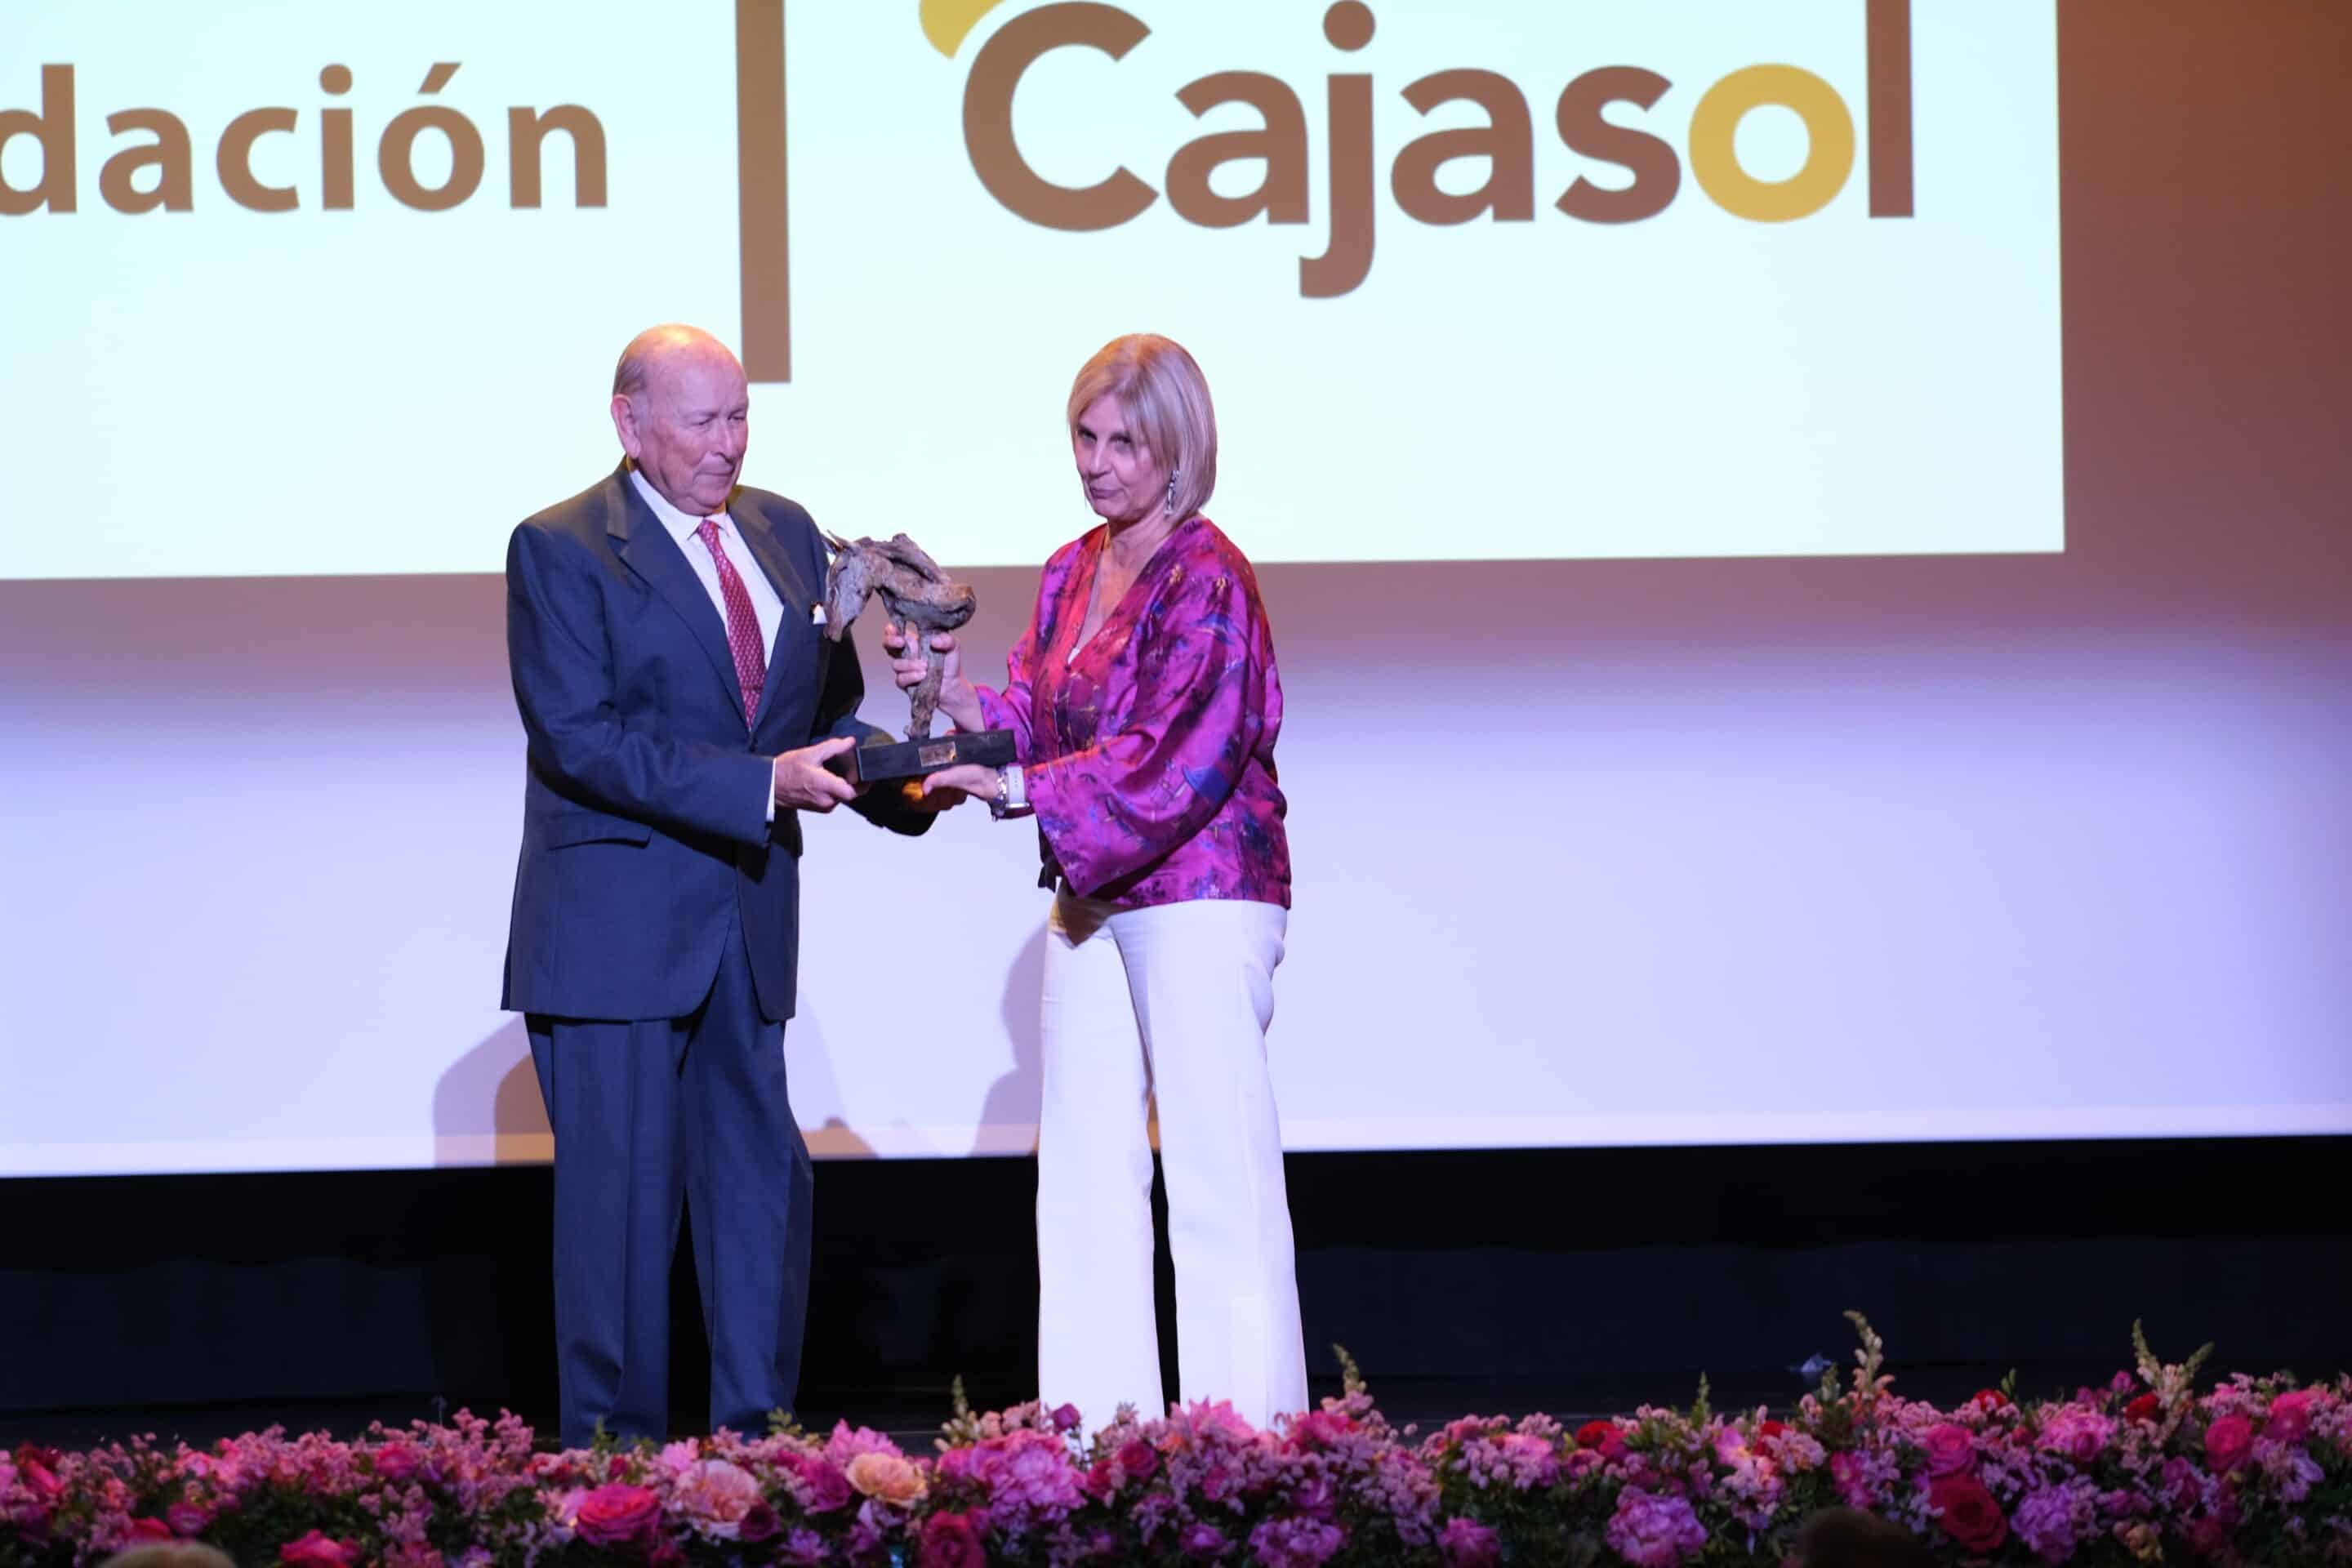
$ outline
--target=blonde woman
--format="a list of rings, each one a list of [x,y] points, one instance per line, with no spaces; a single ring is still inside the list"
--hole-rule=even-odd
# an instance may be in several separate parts
[[[1191,354],[1168,338],[1137,333],[1108,343],[1078,371],[1066,411],[1077,474],[1098,523],[1046,563],[1032,622],[1011,652],[1002,691],[969,682],[953,637],[933,637],[945,663],[940,706],[961,728],[1013,730],[1020,761],[1009,769],[955,768],[929,782],[993,800],[1000,816],[1034,815],[1051,906],[1041,1008],[1044,1082],[1039,1131],[1040,1392],[1048,1402],[1076,1404],[1090,1429],[1107,1424],[1121,1403],[1156,1415],[1162,1408],[1152,1289],[1147,1100],[1155,1097],[1177,1284],[1181,1396],[1228,1400],[1255,1426],[1307,1406],[1306,1372],[1280,1135],[1264,1048],[1290,900],[1290,867],[1274,753],[1284,711],[1270,629],[1248,559],[1202,511],[1214,487],[1218,437],[1208,387]],[[921,679],[925,663],[891,640],[901,686]]]

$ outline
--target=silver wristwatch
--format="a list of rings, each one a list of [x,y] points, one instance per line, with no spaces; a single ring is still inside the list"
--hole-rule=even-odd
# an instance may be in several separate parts
[[[1020,764],[1015,763],[998,769],[998,789],[990,803],[991,815],[1000,818],[1026,809],[1025,789],[1023,770]]]

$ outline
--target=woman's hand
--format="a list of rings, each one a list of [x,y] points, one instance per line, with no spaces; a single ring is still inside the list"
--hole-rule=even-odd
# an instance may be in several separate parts
[[[951,791],[950,799],[971,796],[986,801],[996,800],[1002,782],[998,769],[976,763],[963,763],[941,769],[926,775],[922,782],[922,791],[927,797]]]
[[[961,676],[960,646],[953,635],[943,632],[932,635],[929,647],[941,658],[939,708],[961,731],[977,732],[988,728],[974,687]],[[882,636],[882,647],[891,658],[895,682],[902,690],[919,685],[928,676],[930,663],[921,653],[910,648],[903,627],[894,622],[886,622]]]

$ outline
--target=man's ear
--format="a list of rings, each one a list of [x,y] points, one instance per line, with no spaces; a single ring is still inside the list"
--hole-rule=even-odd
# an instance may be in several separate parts
[[[616,395],[611,400],[610,410],[619,441],[626,456],[634,461],[641,457],[642,439],[637,422],[637,411],[633,401],[627,395]]]

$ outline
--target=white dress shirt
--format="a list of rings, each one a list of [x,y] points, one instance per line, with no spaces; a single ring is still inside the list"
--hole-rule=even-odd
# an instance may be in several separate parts
[[[628,476],[642,498],[678,547],[709,595],[724,626],[728,614],[718,566],[709,547],[697,536],[703,519],[682,512],[660,494],[633,464]],[[783,611],[782,603],[730,515],[722,510],[717,516],[719,542],[745,586],[760,629],[764,666],[771,665]],[[765,792],[767,819],[774,820],[775,803],[772,784]]]
[[[703,518],[684,513],[667,501],[633,465],[629,476],[638,492],[681,551],[716,608],[724,627],[727,611],[718,567],[708,546],[697,535]],[[747,589],[760,630],[764,664],[771,662],[783,611],[782,602],[729,513],[723,510],[716,514],[720,544]]]

